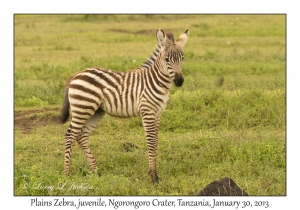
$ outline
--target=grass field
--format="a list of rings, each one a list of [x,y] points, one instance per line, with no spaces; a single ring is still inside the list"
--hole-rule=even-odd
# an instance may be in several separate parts
[[[210,182],[228,176],[250,195],[286,195],[286,15],[15,15],[14,20],[14,151],[14,195],[195,195]],[[156,43],[155,33],[158,28],[173,32],[176,38],[188,28],[190,32],[188,43],[184,48],[185,56],[183,67],[184,85],[180,88],[172,86],[169,104],[162,116],[159,135],[157,168],[161,183],[153,185],[148,173],[148,156],[145,135],[140,118],[122,119],[105,116],[90,138],[90,145],[99,165],[101,176],[92,174],[83,153],[76,144],[73,152],[70,177],[63,174],[64,144],[64,134],[69,124],[60,125],[58,121],[59,111],[62,101],[64,84],[70,75],[87,67],[97,66],[122,71],[139,67],[153,51]],[[128,143],[133,144],[137,147],[130,147]]]

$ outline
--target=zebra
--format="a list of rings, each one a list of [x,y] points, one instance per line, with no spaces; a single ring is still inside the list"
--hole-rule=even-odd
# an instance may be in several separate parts
[[[183,47],[187,42],[189,32],[188,29],[175,41],[172,33],[168,33],[159,28],[156,33],[157,43],[154,51],[142,66],[139,68],[125,72],[120,72],[108,69],[100,68],[88,68],[80,72],[76,73],[67,81],[64,93],[63,103],[60,115],[60,121],[64,124],[68,119],[71,111],[71,122],[65,134],[64,172],[69,175],[69,171],[72,148],[77,141],[84,153],[92,171],[97,173],[98,169],[97,164],[89,146],[88,139],[99,121],[106,113],[112,116],[121,117],[141,117],[146,136],[149,160],[149,169],[148,173],[151,177],[153,182],[158,184],[159,180],[156,168],[156,157],[160,117],[166,106],[169,99],[169,91],[173,82],[178,87],[182,86],[184,79],[182,75],[182,62],[184,58]]]

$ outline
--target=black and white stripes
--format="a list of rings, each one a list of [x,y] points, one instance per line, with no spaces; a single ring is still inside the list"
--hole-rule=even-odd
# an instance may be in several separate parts
[[[72,117],[70,125],[65,135],[65,153],[64,170],[68,175],[72,149],[72,146],[76,140],[83,150],[90,165],[93,171],[97,171],[97,165],[88,145],[88,139],[92,132],[95,128],[97,123],[103,116],[106,113],[113,116],[122,117],[134,117],[141,116],[146,135],[149,154],[149,174],[151,175],[153,182],[158,182],[158,178],[156,170],[156,153],[158,137],[158,130],[161,114],[164,110],[169,99],[169,90],[173,82],[177,86],[181,86],[184,80],[181,73],[181,69],[183,57],[182,47],[186,44],[188,36],[188,29],[175,41],[172,33],[166,33],[159,28],[156,35],[158,43],[153,53],[143,65],[137,69],[125,72],[120,72],[99,68],[89,68],[73,75],[67,83],[61,113],[61,122],[66,122],[69,116],[69,107],[72,115]]]

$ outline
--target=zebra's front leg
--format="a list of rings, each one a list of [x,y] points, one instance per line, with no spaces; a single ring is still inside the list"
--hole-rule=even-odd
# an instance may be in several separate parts
[[[157,128],[158,128],[155,114],[153,113],[145,113],[142,115],[143,125],[145,130],[147,142],[149,158],[149,172],[148,172],[152,179],[153,183],[157,183],[160,181],[159,180],[156,169],[156,156],[158,137],[158,132]]]

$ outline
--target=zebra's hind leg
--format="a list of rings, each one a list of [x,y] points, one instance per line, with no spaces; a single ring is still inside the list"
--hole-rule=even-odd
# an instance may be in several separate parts
[[[73,146],[75,141],[76,141],[78,136],[80,135],[82,127],[82,125],[79,125],[75,123],[71,123],[65,134],[65,148],[64,165],[64,171],[66,175],[69,175],[69,170],[72,150],[72,146]]]
[[[91,134],[96,127],[96,126],[100,119],[104,116],[105,112],[101,111],[103,110],[99,110],[90,118],[89,118],[82,129],[81,135],[77,138],[77,141],[84,153],[92,171],[95,173],[98,173],[99,176],[97,164],[93,155],[90,149],[88,141]]]

